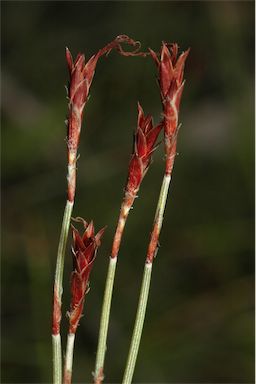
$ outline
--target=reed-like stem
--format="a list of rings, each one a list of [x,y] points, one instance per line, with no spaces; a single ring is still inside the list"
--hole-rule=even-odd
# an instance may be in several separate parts
[[[109,264],[109,270],[106,282],[104,301],[102,309],[101,321],[99,333],[99,338],[94,377],[95,384],[100,384],[104,377],[104,361],[105,357],[107,336],[112,295],[115,273],[115,267],[111,264],[116,264],[122,237],[127,218],[135,198],[139,190],[142,180],[146,173],[151,161],[152,154],[156,148],[155,145],[157,138],[162,129],[162,123],[161,123],[154,127],[152,116],[145,116],[142,107],[138,103],[138,112],[137,129],[134,138],[134,150],[129,165],[127,182],[125,190],[125,194],[121,208],[117,226],[112,246],[111,258]]]
[[[67,340],[66,352],[65,361],[64,373],[63,384],[71,384],[72,379],[72,375],[73,357],[74,349],[75,333],[68,333]]]
[[[52,336],[52,340],[53,360],[53,383],[56,384],[61,384],[62,380],[62,359],[61,342],[61,338],[60,333],[56,334],[57,335],[53,334]]]
[[[70,225],[70,221],[73,208],[73,202],[67,201],[64,212],[58,249],[56,265],[54,287],[53,315],[52,334],[53,361],[53,384],[61,384],[62,380],[62,363],[61,340],[60,332],[61,310],[61,304],[63,288],[63,275],[66,246],[69,229]]]
[[[144,272],[140,295],[136,317],[134,329],[133,333],[129,352],[124,375],[122,383],[125,384],[131,384],[132,380],[139,348],[142,333],[144,322],[149,292],[151,277],[152,267],[152,263],[146,263],[144,268]]]
[[[103,301],[100,324],[98,343],[95,366],[94,377],[94,383],[99,384],[103,382],[104,376],[104,367],[105,355],[107,347],[107,339],[111,306],[113,289],[116,269],[117,259],[120,246],[124,229],[127,219],[130,210],[135,198],[135,195],[126,194],[123,201],[121,208],[117,226],[112,246],[111,257],[110,256]]]
[[[101,316],[99,336],[97,352],[94,376],[95,383],[101,383],[104,377],[103,375],[103,371],[106,349],[106,343],[108,330],[110,313],[112,297],[114,281],[117,261],[117,257],[113,258],[110,258],[109,263],[105,289]]]
[[[122,384],[130,384],[132,381],[138,353],[144,322],[148,299],[150,284],[152,268],[153,261],[157,251],[158,245],[158,241],[162,225],[164,212],[166,204],[167,198],[171,177],[169,174],[165,174],[163,180],[159,196],[154,222],[149,245],[147,255],[142,283],[140,296],[137,311],[133,333],[129,351],[124,375],[123,379]]]
[[[65,208],[64,213],[61,231],[58,249],[56,266],[55,275],[55,287],[57,290],[58,297],[61,299],[63,288],[62,284],[63,278],[64,263],[66,247],[67,239],[70,226],[70,222],[74,203],[68,200],[67,200]]]
[[[147,261],[152,263],[157,251],[159,238],[162,226],[165,208],[171,179],[171,175],[165,173],[162,183],[155,215],[153,226],[147,253]]]

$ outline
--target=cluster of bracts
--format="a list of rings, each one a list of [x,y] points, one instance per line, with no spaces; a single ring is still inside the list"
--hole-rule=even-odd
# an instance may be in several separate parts
[[[151,57],[156,64],[162,110],[161,119],[159,123],[155,125],[151,114],[145,115],[140,104],[138,102],[138,113],[137,126],[135,130],[133,152],[130,159],[124,197],[112,249],[111,257],[117,257],[126,218],[140,187],[142,181],[151,163],[153,154],[158,146],[160,133],[163,132],[165,148],[165,175],[171,175],[176,153],[179,107],[184,85],[183,75],[185,62],[189,52],[188,50],[178,55],[178,44],[162,43],[160,52],[155,52],[151,49],[147,52],[141,52],[139,43],[122,34],[94,55],[86,62],[84,54],[79,53],[73,62],[71,52],[66,48],[66,57],[70,79],[67,89],[68,95],[67,142],[68,164],[68,187],[67,194],[69,202],[74,202],[76,187],[76,166],[79,142],[84,108],[87,102],[97,63],[100,57],[109,53],[112,49],[116,49],[123,56],[134,56]],[[87,223],[84,219],[78,218],[84,228],[82,234],[72,225],[73,243],[72,249],[73,261],[73,271],[71,275],[71,304],[69,314],[69,333],[75,333],[82,315],[85,297],[88,290],[89,278],[100,242],[104,232],[104,228],[95,234],[93,222]],[[59,332],[59,325],[61,317],[60,308],[56,305],[56,310],[53,314],[53,332]],[[133,51],[124,51],[121,44],[126,43],[134,47]],[[153,262],[152,257],[148,262]]]

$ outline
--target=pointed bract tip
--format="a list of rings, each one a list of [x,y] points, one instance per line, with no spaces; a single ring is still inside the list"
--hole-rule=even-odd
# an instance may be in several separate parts
[[[87,238],[90,238],[94,236],[94,225],[92,220],[91,220],[86,229],[85,233]]]
[[[155,62],[158,67],[160,64],[160,63],[157,53],[150,48],[148,48],[149,52],[151,56]]]
[[[138,112],[142,112],[144,115],[143,109],[139,101],[137,101],[137,106]]]
[[[101,237],[102,237],[104,233],[106,228],[108,227],[106,226],[102,228],[95,236],[95,242],[97,247],[100,246],[101,242]]]
[[[71,53],[67,47],[66,48],[65,52],[66,56],[66,60],[68,65],[68,68],[71,74],[73,67],[73,59]]]

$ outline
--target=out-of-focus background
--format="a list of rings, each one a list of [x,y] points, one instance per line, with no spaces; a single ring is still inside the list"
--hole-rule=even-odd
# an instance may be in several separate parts
[[[52,286],[60,227],[66,195],[66,148],[65,144],[67,101],[64,87],[68,79],[65,57],[66,45],[75,56],[79,51],[85,52],[87,58],[119,34],[127,34],[140,41],[145,50],[150,47],[158,52],[162,41],[177,42],[182,50],[192,47],[185,69],[186,84],[180,112],[181,127],[178,143],[178,151],[161,238],[161,247],[155,261],[147,315],[134,381],[148,383],[246,383],[253,382],[254,366],[254,136],[254,3],[245,1],[205,2],[24,2],[4,1],[2,5],[2,338],[2,383],[51,383],[51,312]],[[99,61],[86,108],[81,138],[77,191],[74,215],[94,220],[97,229],[108,225],[92,274],[90,291],[86,299],[85,314],[78,329],[74,362],[74,383],[90,382],[94,364],[101,306],[109,253],[121,202],[137,115],[136,104],[138,99],[147,113],[152,113],[157,122],[160,118],[161,109],[154,62],[149,58],[124,58],[114,52]],[[105,371],[107,383],[120,383],[131,336],[147,244],[164,168],[163,151],[161,146],[145,179],[129,219],[121,249],[115,286]],[[69,277],[71,269],[71,253],[67,252],[65,272],[64,312],[69,309]],[[65,343],[66,321],[63,315],[63,343]]]

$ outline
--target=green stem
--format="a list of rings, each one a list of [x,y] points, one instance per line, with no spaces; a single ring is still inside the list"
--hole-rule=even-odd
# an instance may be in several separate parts
[[[149,292],[151,276],[152,268],[152,263],[146,263],[145,265],[143,278],[138,306],[135,323],[134,329],[133,333],[129,352],[125,371],[122,383],[125,384],[131,384],[132,380],[139,348],[142,333],[144,322],[147,304]]]
[[[104,295],[102,310],[100,325],[99,338],[97,351],[95,368],[94,377],[95,383],[101,383],[103,379],[103,371],[106,349],[106,344],[109,321],[111,304],[115,273],[117,260],[117,257],[113,258],[111,257],[109,261],[108,274],[107,273],[106,285]]]
[[[139,348],[143,327],[147,305],[150,285],[152,266],[153,261],[156,254],[157,249],[158,245],[158,241],[162,226],[163,219],[168,193],[171,177],[169,174],[165,174],[163,180],[160,192],[157,206],[154,221],[153,227],[149,244],[142,283],[140,296],[137,311],[133,333],[128,356],[124,375],[122,384],[130,384],[132,381]]]
[[[63,289],[63,277],[64,263],[66,247],[67,240],[70,224],[71,216],[73,208],[73,203],[67,200],[65,208],[64,213],[61,231],[58,248],[56,265],[55,276],[54,292],[56,296],[54,299],[54,306],[57,304],[59,307],[59,311],[61,311],[61,302],[62,295]],[[61,337],[58,330],[52,335],[53,361],[53,384],[62,384],[62,362],[61,341]],[[55,318],[56,323],[52,326],[58,329],[60,320]],[[53,312],[57,312],[57,309],[54,307]],[[61,312],[60,313],[61,318]]]
[[[66,352],[65,363],[64,376],[63,383],[66,384],[71,384],[72,374],[73,358],[74,348],[75,334],[73,333],[68,333],[67,342]]]
[[[158,203],[155,216],[155,220],[159,220],[157,224],[159,229],[159,233],[160,233],[162,225],[165,208],[167,200],[168,192],[171,179],[171,175],[167,174],[165,174],[163,178],[161,189],[160,191]]]
[[[62,360],[61,343],[61,339],[60,334],[56,334],[58,335],[52,335],[52,339],[53,359],[53,383],[56,384],[61,384],[62,380]]]
[[[67,200],[65,208],[64,213],[61,231],[58,249],[56,266],[55,277],[55,286],[57,290],[58,297],[61,299],[63,290],[63,284],[62,286],[63,278],[64,263],[66,247],[67,240],[70,224],[71,216],[73,208],[74,203]]]

